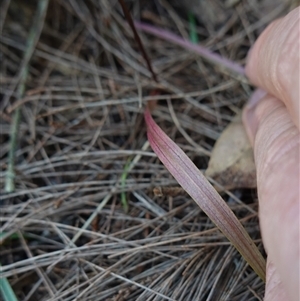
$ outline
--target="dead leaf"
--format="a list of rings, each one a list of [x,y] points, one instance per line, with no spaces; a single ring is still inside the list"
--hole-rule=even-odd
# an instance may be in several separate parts
[[[205,175],[214,179],[226,189],[245,188],[256,188],[256,170],[254,161],[253,150],[251,146],[242,122],[241,114],[238,114],[232,121],[223,132],[217,141],[213,149],[209,163]]]

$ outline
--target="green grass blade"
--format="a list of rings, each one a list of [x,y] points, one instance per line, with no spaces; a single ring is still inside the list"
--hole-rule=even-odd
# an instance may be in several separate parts
[[[189,12],[188,17],[189,24],[190,38],[191,42],[195,44],[198,44],[199,41],[196,29],[196,20],[194,14],[190,13]]]
[[[4,301],[18,301],[18,300],[10,284],[7,279],[8,278],[2,277],[0,272],[0,289]],[[0,270],[1,272],[2,267],[1,269],[1,264],[0,266]]]

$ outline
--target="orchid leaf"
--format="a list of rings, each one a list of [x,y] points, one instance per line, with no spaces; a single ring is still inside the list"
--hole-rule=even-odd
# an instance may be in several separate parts
[[[154,121],[148,109],[146,109],[144,115],[147,126],[147,131],[148,139],[153,150],[157,155],[160,160],[182,187],[193,199],[228,239],[263,281],[265,281],[265,269],[266,265],[263,257],[259,250],[233,212],[200,171],[188,157],[162,130]]]

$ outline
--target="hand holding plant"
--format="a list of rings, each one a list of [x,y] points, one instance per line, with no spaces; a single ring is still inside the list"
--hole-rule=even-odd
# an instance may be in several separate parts
[[[285,17],[272,23],[264,32],[255,44],[249,56],[246,68],[246,74],[253,84],[261,88],[255,91],[244,111],[243,119],[246,130],[254,150],[257,172],[257,183],[260,206],[260,216],[263,239],[268,256],[266,297],[265,301],[294,300],[299,300],[300,267],[299,220],[299,206],[300,202],[299,193],[300,173],[299,159],[300,126],[299,107],[299,59],[300,9],[297,8]],[[195,166],[184,153],[158,126],[152,118],[147,108],[145,114],[149,142],[159,158],[178,182],[188,193],[226,236],[260,277],[265,281],[265,267],[264,260],[246,232],[231,211]],[[143,29],[153,31],[146,26],[137,25]]]

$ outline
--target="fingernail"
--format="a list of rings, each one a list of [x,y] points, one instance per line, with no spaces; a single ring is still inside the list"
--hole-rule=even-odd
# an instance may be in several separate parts
[[[258,126],[258,121],[255,115],[255,110],[257,105],[260,101],[267,94],[264,90],[260,89],[257,89],[252,95],[249,100],[244,109],[243,114],[243,122],[249,139],[252,146],[254,145],[254,141]]]

